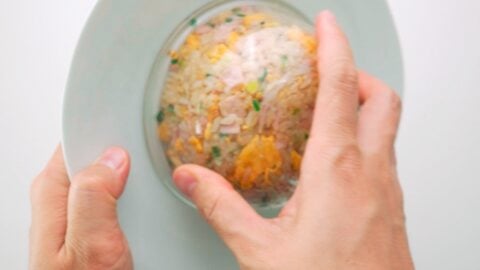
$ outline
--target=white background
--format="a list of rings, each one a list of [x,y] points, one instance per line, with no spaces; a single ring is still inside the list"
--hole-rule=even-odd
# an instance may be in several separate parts
[[[437,270],[480,270],[480,50],[480,1],[464,0],[389,0],[396,21],[404,51],[406,75],[406,92],[403,123],[398,145],[400,174],[404,188],[411,246],[418,269]],[[53,0],[44,1],[22,0],[14,1],[0,0],[0,269],[26,269],[28,258],[28,234],[30,215],[28,194],[31,180],[48,159],[61,136],[61,104],[71,59],[82,28],[96,1],[92,0],[73,1]]]

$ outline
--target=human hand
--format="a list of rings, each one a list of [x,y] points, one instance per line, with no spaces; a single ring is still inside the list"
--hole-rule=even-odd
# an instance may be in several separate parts
[[[93,164],[80,172],[69,181],[66,171],[61,148],[59,147],[49,163],[40,175],[34,180],[31,190],[32,214],[32,223],[30,235],[30,269],[34,270],[69,269],[86,269],[90,270],[103,269],[133,269],[132,259],[127,241],[119,225],[116,210],[116,202],[123,192],[128,174],[130,165],[128,154],[124,150],[117,148],[112,148],[108,150]]]
[[[235,255],[242,269],[364,269],[373,270],[377,269],[402,270],[413,269],[406,233],[402,192],[397,177],[394,145],[400,117],[401,106],[399,97],[383,83],[365,73],[357,71],[347,39],[340,29],[331,13],[325,12],[317,19],[317,34],[319,41],[318,58],[321,81],[311,134],[303,161],[300,179],[296,192],[277,218],[267,219],[260,217],[223,177],[202,167],[191,165],[182,166],[175,171],[174,180],[179,189],[189,196],[197,206],[200,212],[213,227]]]

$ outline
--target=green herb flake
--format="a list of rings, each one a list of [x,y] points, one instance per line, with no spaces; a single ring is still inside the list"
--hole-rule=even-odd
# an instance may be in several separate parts
[[[254,109],[256,112],[260,112],[261,108],[261,104],[260,101],[259,101],[255,99],[254,99],[252,104]]]
[[[168,107],[168,112],[171,113],[175,113],[175,108],[173,104],[169,104]]]
[[[214,76],[213,75],[209,73],[206,73],[205,76],[207,78]]]
[[[293,111],[293,115],[295,116],[299,114],[301,111],[299,108],[295,108]]]
[[[220,158],[221,156],[221,149],[217,146],[213,146],[211,150],[212,157],[216,159]]]
[[[261,77],[259,77],[258,81],[261,83],[265,82],[266,79],[268,75],[268,71],[267,68],[264,68],[264,69],[263,73]]]
[[[178,64],[180,68],[184,68],[186,65],[186,61],[182,60],[181,61],[180,59]]]
[[[308,134],[310,133],[305,133],[304,135],[304,139],[307,140],[308,140],[310,135]]]
[[[237,7],[237,8],[232,9],[232,13],[237,16],[239,17],[243,17],[247,16],[242,12],[242,9]]]
[[[230,17],[229,17],[228,18],[227,17],[225,21],[226,23],[230,23],[234,20]]]
[[[189,23],[190,26],[196,26],[197,24],[197,19],[196,18],[192,18]]]
[[[159,124],[163,122],[165,119],[165,114],[163,109],[159,111],[156,117],[156,119]]]
[[[281,58],[281,62],[282,68],[285,68],[288,61],[288,56],[286,55],[282,55]]]
[[[269,196],[267,195],[269,194],[266,194],[262,197],[261,202],[262,200],[262,205],[266,205],[270,200]]]
[[[172,59],[171,62],[172,66],[173,65],[179,64],[179,59]]]
[[[169,165],[171,168],[175,167],[174,164],[170,159],[171,158],[167,158],[167,161]]]

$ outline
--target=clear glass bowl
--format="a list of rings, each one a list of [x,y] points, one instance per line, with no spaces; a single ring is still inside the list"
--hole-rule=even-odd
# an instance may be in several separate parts
[[[316,67],[316,41],[312,33],[311,24],[296,10],[280,1],[215,1],[207,5],[183,22],[171,36],[162,51],[166,69],[157,71],[165,75],[161,98],[157,118],[157,128],[158,138],[162,143],[166,158],[173,169],[183,164],[198,164],[209,168],[224,176],[247,201],[256,207],[277,207],[283,205],[293,192],[297,184],[302,158],[309,135],[315,98],[318,87],[318,77]]]

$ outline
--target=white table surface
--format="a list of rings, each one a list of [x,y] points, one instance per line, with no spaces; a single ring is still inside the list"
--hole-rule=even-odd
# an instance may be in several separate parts
[[[464,0],[389,0],[396,21],[404,51],[406,75],[406,92],[403,121],[398,145],[399,169],[404,189],[411,245],[418,269],[448,270],[452,269],[473,270],[480,269],[480,51],[480,1]],[[0,269],[26,269],[28,257],[28,232],[30,220],[29,187],[31,180],[47,161],[61,135],[61,104],[69,67],[78,38],[89,14],[95,4],[94,0],[71,1],[53,0],[45,1],[23,0],[14,1],[0,0],[0,263]]]

